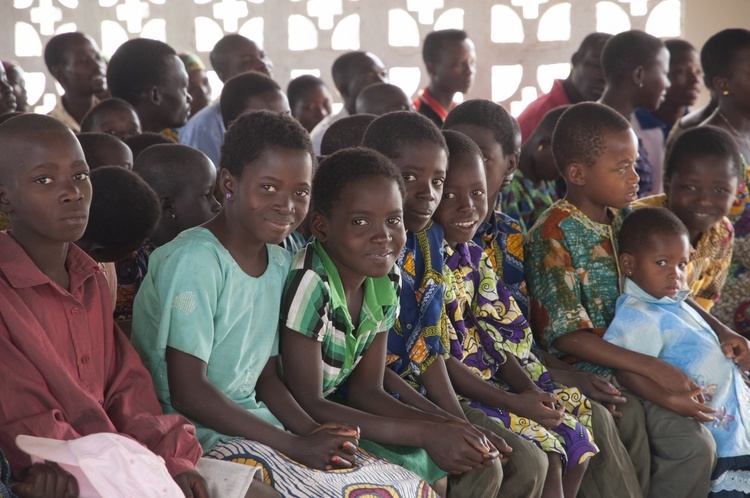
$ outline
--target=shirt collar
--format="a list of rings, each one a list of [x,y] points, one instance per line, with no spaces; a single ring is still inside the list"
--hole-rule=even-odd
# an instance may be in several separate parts
[[[632,280],[626,277],[624,287],[623,293],[630,295],[640,301],[657,304],[666,305],[675,305],[685,301],[690,295],[692,291],[688,289],[680,290],[674,299],[667,296],[658,299],[649,294],[642,289]]]

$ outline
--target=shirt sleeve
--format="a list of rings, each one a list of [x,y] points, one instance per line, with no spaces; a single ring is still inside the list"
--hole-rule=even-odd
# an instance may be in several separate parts
[[[625,304],[618,307],[614,318],[603,337],[606,341],[623,348],[649,356],[658,357],[664,346],[663,338],[658,321],[654,317],[644,310],[639,310]]]
[[[317,273],[309,269],[297,269],[291,271],[288,277],[282,302],[281,323],[287,327],[319,342],[323,342],[329,322],[327,316],[327,311],[329,299],[329,291],[326,285]]]

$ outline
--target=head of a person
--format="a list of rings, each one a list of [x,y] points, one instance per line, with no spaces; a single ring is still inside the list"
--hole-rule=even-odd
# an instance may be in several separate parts
[[[332,112],[332,97],[328,88],[320,78],[312,75],[302,75],[290,81],[287,88],[287,95],[292,116],[296,118],[309,133],[315,126]]]
[[[571,71],[568,79],[578,91],[583,101],[595,101],[600,98],[604,90],[606,84],[602,67],[601,58],[601,54],[604,46],[612,35],[604,33],[595,32],[586,36],[577,50],[573,55],[571,59]]]
[[[720,99],[734,101],[746,108],[750,99],[750,86],[747,75],[750,71],[750,31],[746,29],[735,28],[721,31],[708,39],[701,49],[701,63],[704,73],[704,80],[707,87],[714,90]]]
[[[217,42],[210,54],[210,62],[222,82],[226,82],[233,77],[246,72],[255,71],[265,74],[269,77],[273,77],[273,63],[259,44],[239,34],[234,33],[225,36]]]
[[[92,132],[109,134],[123,140],[141,133],[140,121],[134,108],[127,102],[118,98],[110,98],[99,103],[90,110],[83,119],[81,123],[81,132],[84,133]]]
[[[665,156],[664,169],[664,190],[667,196],[669,209],[676,214],[689,230],[691,243],[695,244],[706,230],[718,223],[729,213],[737,193],[738,185],[743,176],[743,167],[738,148],[732,136],[721,128],[710,126],[701,126],[687,130],[679,135],[669,146]]]
[[[415,232],[423,229],[429,222],[441,201],[448,165],[448,149],[440,130],[430,119],[420,114],[408,111],[400,111],[381,116],[372,122],[365,134],[361,145],[378,151],[390,159],[400,171],[405,185],[404,211],[403,217],[406,230]]]
[[[390,272],[406,241],[403,219],[403,206],[404,188],[400,172],[387,157],[372,149],[359,147],[340,150],[324,159],[320,164],[313,180],[311,227],[312,233],[321,243],[339,271],[343,283],[355,282],[366,277],[383,277]]]
[[[197,55],[190,53],[180,53],[178,56],[183,63],[188,75],[188,92],[191,97],[190,117],[194,116],[197,112],[207,106],[211,98],[211,88],[207,73],[206,68],[202,61]]]
[[[265,110],[248,112],[237,118],[227,130],[221,149],[219,186],[224,197],[222,216],[239,221],[234,227],[244,232],[244,237],[257,242],[277,244],[297,228],[308,212],[310,199],[313,166],[316,160],[309,135],[291,115]]]
[[[20,115],[25,114],[24,113],[17,111],[12,111],[14,112],[9,112],[4,114],[0,114],[0,124],[1,124],[12,118],[16,117]]]
[[[537,179],[547,181],[553,181],[560,178],[560,171],[557,169],[551,147],[553,131],[560,117],[570,106],[566,105],[552,109],[546,113],[533,133],[523,146],[521,156],[526,156],[531,159],[530,163],[533,174]]]
[[[92,190],[89,178],[89,170],[82,150],[75,136],[65,124],[52,117],[30,113],[12,118],[0,125],[0,185],[0,207],[9,217],[13,230],[13,238],[27,250],[32,247],[36,250],[49,249],[80,239],[87,225]]]
[[[234,120],[247,111],[267,110],[288,115],[290,111],[288,100],[276,82],[266,75],[258,72],[247,72],[238,75],[227,81],[222,90],[220,102],[220,108],[224,124],[228,128]]]
[[[164,129],[183,126],[187,121],[190,111],[191,98],[188,92],[188,76],[183,63],[171,47],[160,41],[143,38],[136,38],[123,43],[115,52],[111,58],[107,70],[107,78],[112,96],[125,100],[135,108],[144,131],[160,132]]]
[[[415,109],[411,100],[400,87],[387,83],[376,83],[365,88],[360,92],[355,102],[355,110],[356,114],[365,113],[379,116],[390,112],[399,111],[411,111]]]
[[[16,111],[17,107],[17,102],[11,85],[8,80],[4,67],[0,63],[0,115],[2,115]]]
[[[568,191],[575,189],[590,203],[599,206],[607,206],[619,209],[627,207],[637,198],[639,176],[635,171],[635,164],[638,156],[637,139],[628,121],[614,109],[602,104],[591,102],[583,102],[572,106],[563,113],[558,120],[552,136],[552,151],[557,167],[567,184]]]
[[[21,66],[14,61],[1,61],[5,71],[7,82],[11,86],[16,102],[16,111],[23,112],[28,112],[29,110],[28,98],[25,79],[25,73]]]
[[[199,150],[180,144],[158,144],[145,149],[135,162],[133,169],[156,193],[159,200],[161,216],[151,238],[155,246],[160,246],[174,239],[180,232],[207,222],[219,213],[221,207],[214,195],[217,174],[216,168],[209,158]]]
[[[687,269],[689,260],[690,246],[688,231],[685,226],[677,216],[667,209],[658,207],[646,207],[635,211],[627,216],[622,225],[619,236],[620,266],[625,274],[644,291],[653,297],[659,299],[666,297],[675,298],[681,290],[686,289]]]
[[[701,67],[699,54],[693,45],[683,39],[672,39],[664,42],[670,56],[668,77],[670,81],[670,85],[665,94],[664,101],[674,106],[693,106],[700,94],[703,72]]]
[[[602,52],[602,65],[607,86],[613,90],[629,92],[631,102],[634,107],[654,110],[659,107],[670,84],[668,77],[669,67],[669,53],[660,39],[642,31],[630,30],[615,35],[607,41]]]
[[[113,262],[124,258],[142,246],[147,237],[153,232],[159,220],[160,212],[159,203],[156,193],[135,172],[114,166],[104,166],[91,172],[90,180],[93,191],[88,224],[82,237],[75,243],[97,262]]]
[[[453,130],[465,134],[477,144],[482,152],[486,169],[487,194],[487,202],[493,205],[500,191],[511,183],[517,164],[517,144],[516,136],[517,125],[511,115],[500,105],[488,100],[480,99],[471,99],[460,104],[450,111],[443,125],[443,130]]]
[[[431,81],[431,85],[437,87],[446,92],[458,92],[465,93],[469,91],[473,85],[476,69],[476,53],[474,45],[465,31],[456,29],[446,29],[431,32],[425,38],[422,48],[422,57]]]
[[[321,143],[321,155],[326,156],[345,148],[356,147],[362,144],[363,138],[368,126],[378,117],[372,114],[356,114],[356,115],[344,117],[336,121],[329,127],[324,134]]]
[[[143,132],[143,133],[126,138],[124,142],[130,149],[132,153],[134,161],[138,159],[139,156],[145,149],[154,145],[163,144],[175,144],[175,141],[159,133],[153,132]]]
[[[106,66],[101,56],[98,46],[92,38],[80,32],[71,32],[57,35],[50,39],[44,50],[44,60],[49,72],[59,83],[63,87],[64,91],[83,96],[92,96],[107,90],[108,80],[105,76]]]
[[[451,247],[470,241],[486,217],[488,210],[486,175],[481,150],[470,138],[460,132],[444,129],[443,134],[449,150],[449,167],[443,190],[443,196],[434,216],[435,221],[443,227],[446,241]]]
[[[356,99],[362,89],[374,83],[388,83],[388,76],[385,66],[377,56],[369,52],[355,51],[343,54],[336,59],[332,66],[332,76],[336,87],[344,102],[344,106],[350,114],[354,114]]]
[[[76,136],[80,144],[85,156],[88,165],[91,170],[104,166],[117,166],[132,170],[133,164],[133,156],[131,150],[123,141],[112,135],[104,133],[90,132],[85,133],[81,133]]]

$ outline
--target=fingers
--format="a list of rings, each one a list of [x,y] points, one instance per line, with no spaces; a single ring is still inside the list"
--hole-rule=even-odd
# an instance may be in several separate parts
[[[621,393],[613,384],[598,376],[595,376],[592,383],[597,390],[605,394],[614,396],[618,397]]]
[[[612,414],[613,418],[622,418],[622,412],[617,409],[617,405],[615,404],[608,404],[604,405],[611,414]]]
[[[734,350],[730,343],[724,342],[723,341],[720,345],[722,351],[726,358],[731,359],[733,359],[735,355],[734,354]]]
[[[352,468],[354,465],[353,459],[349,460],[335,453],[330,459],[330,465],[334,468],[341,469],[348,468]]]
[[[353,426],[348,424],[338,423],[324,423],[316,430],[326,430],[329,434],[343,436],[351,437],[359,439],[360,435],[360,430],[357,426]]]
[[[356,454],[358,447],[357,445],[349,441],[344,441],[344,442],[341,447],[345,452],[351,455],[352,455]]]

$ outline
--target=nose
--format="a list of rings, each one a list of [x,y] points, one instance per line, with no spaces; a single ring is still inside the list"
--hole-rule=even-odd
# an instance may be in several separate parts
[[[60,197],[60,202],[64,203],[73,202],[80,200],[84,197],[82,187],[82,183],[70,180],[66,181],[62,181],[60,184],[61,186]]]
[[[461,196],[459,199],[459,204],[458,208],[460,212],[469,213],[473,212],[476,208],[474,200],[470,196]]]
[[[372,237],[371,238],[372,242],[379,244],[384,244],[392,239],[390,232],[386,223],[377,224],[373,231]]]
[[[632,176],[628,179],[633,183],[638,183],[640,179],[640,178],[638,174],[635,169],[635,163],[634,163],[630,170]]]
[[[280,196],[278,203],[274,206],[278,213],[285,214],[289,214],[295,211],[295,207],[294,202],[291,195],[287,196]]]
[[[420,182],[417,189],[417,198],[424,200],[431,201],[435,199],[435,193],[431,182],[428,178],[427,180]]]

